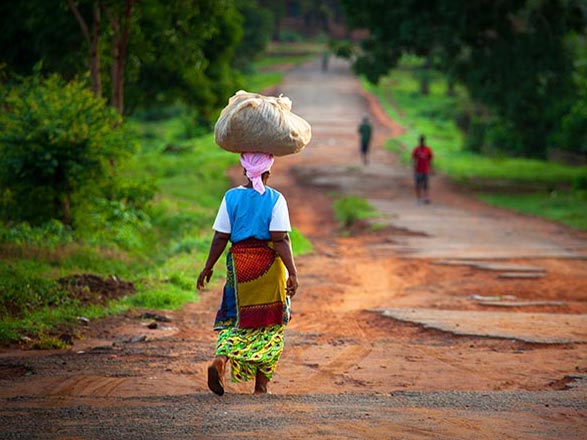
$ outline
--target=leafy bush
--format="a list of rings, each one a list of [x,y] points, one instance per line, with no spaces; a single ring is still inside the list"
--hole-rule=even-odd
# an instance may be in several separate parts
[[[464,148],[469,151],[477,153],[483,152],[485,140],[486,125],[478,118],[473,118],[466,131],[467,134],[465,138]]]
[[[0,183],[4,189],[0,198],[0,213],[6,218],[19,221],[23,220],[38,224],[57,218],[70,226],[73,197],[84,189],[90,187],[94,192],[111,177],[114,165],[132,154],[133,149],[121,119],[114,109],[98,98],[80,81],[66,82],[55,74],[43,79],[38,73],[33,76],[23,80],[9,90],[0,109]]]
[[[584,93],[584,96],[578,99],[575,104],[566,115],[562,118],[560,130],[553,136],[553,142],[556,147],[560,149],[585,154],[587,154],[587,93]],[[587,80],[584,85],[587,87]]]
[[[210,242],[210,237],[195,237],[189,236],[184,238],[172,246],[171,251],[171,255],[176,255],[184,253],[189,254],[196,251],[204,252],[208,250]]]
[[[354,46],[353,42],[344,40],[331,40],[329,43],[329,49],[335,56],[347,59],[351,59],[355,53],[356,50]]]
[[[280,32],[279,37],[279,41],[287,43],[293,43],[300,42],[304,40],[303,36],[299,33],[295,31],[287,29],[285,29]]]
[[[243,36],[238,46],[235,51],[235,55],[232,62],[234,66],[242,70],[247,68],[251,61],[259,57],[265,50],[271,39],[274,27],[273,22],[273,16],[270,10],[264,7],[257,2],[253,2],[246,0],[238,0],[236,5],[244,21],[243,26]]]
[[[290,237],[292,245],[292,249],[295,256],[307,254],[313,251],[313,246],[311,241],[306,238],[298,229],[294,228],[290,233]]]
[[[39,248],[54,249],[72,242],[73,238],[72,231],[57,220],[52,220],[39,226],[32,226],[26,222],[8,226],[0,227],[0,243],[10,244],[20,246],[29,246]]]
[[[62,305],[69,303],[70,301],[66,292],[55,281],[42,277],[30,274],[22,268],[8,264],[0,266],[0,316],[23,316],[26,312],[46,307]]]
[[[580,175],[575,178],[573,184],[573,190],[578,191],[587,191],[587,174],[585,175]]]
[[[345,228],[352,226],[356,221],[377,216],[377,212],[366,200],[356,196],[347,196],[339,199],[334,202],[335,217],[340,221]]]
[[[502,121],[494,120],[488,125],[486,132],[485,147],[483,152],[489,155],[496,152],[506,154],[509,156],[518,156],[523,155],[526,151],[522,139],[511,124],[508,124]]]
[[[185,289],[185,286],[179,287],[170,282],[167,285],[159,286],[150,289],[146,289],[126,300],[129,305],[136,307],[155,309],[163,309],[168,310],[177,309],[187,302],[193,301],[195,297],[194,286],[192,283],[189,290]]]
[[[152,227],[151,217],[147,212],[148,205],[154,197],[156,187],[154,182],[144,182],[135,183],[124,183],[111,185],[105,188],[104,192],[107,197],[94,197],[81,194],[75,200],[78,207],[73,220],[76,236],[89,244],[109,247],[115,245],[125,250],[140,250],[149,244],[149,232]]]

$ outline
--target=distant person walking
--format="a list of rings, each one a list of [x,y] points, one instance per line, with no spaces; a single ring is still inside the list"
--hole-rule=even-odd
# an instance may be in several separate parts
[[[429,194],[429,177],[432,167],[433,154],[431,148],[425,144],[425,136],[421,135],[419,139],[419,145],[414,148],[412,152],[412,159],[414,167],[415,190],[418,203],[422,203],[426,204],[430,203]]]
[[[322,72],[326,72],[328,69],[329,59],[330,55],[328,50],[324,50],[326,51],[323,51],[322,56],[321,68]]]
[[[372,134],[372,126],[369,119],[368,115],[364,115],[361,123],[358,128],[358,132],[360,135],[360,151],[363,163],[366,165],[368,164],[368,157],[370,146]]]

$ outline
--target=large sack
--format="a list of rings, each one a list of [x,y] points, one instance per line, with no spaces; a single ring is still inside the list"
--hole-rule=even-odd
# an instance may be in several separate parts
[[[239,153],[248,152],[261,152],[281,156],[298,153],[308,144],[311,138],[311,127],[305,120],[291,112],[292,101],[286,97],[271,97],[246,92],[241,90],[231,97],[227,106],[223,109],[215,127],[215,140],[218,145],[226,150]]]

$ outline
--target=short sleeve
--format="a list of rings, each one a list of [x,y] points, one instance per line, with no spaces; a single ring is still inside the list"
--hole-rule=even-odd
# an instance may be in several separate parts
[[[230,220],[227,209],[226,202],[225,198],[223,198],[215,220],[213,227],[215,231],[229,234],[232,230]]]
[[[291,228],[287,203],[283,195],[280,194],[278,199],[276,203],[273,208],[271,220],[269,227],[269,231],[291,231]]]

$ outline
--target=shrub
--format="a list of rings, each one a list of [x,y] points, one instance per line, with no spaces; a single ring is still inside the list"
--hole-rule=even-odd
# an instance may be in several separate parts
[[[339,199],[334,202],[335,217],[342,223],[343,227],[347,228],[353,225],[358,220],[364,219],[377,216],[377,212],[366,200],[356,196],[347,196]]]
[[[71,301],[66,292],[55,281],[27,273],[27,271],[21,268],[7,264],[0,267],[0,316],[15,316],[20,317],[27,312],[45,307],[63,305]]]
[[[72,198],[86,187],[97,188],[110,179],[115,164],[131,154],[133,150],[120,116],[112,107],[107,106],[104,100],[99,99],[80,81],[66,82],[56,74],[43,79],[38,72],[33,76],[23,80],[9,90],[4,98],[4,104],[0,109],[0,181],[3,191],[0,195],[1,213],[4,218],[41,224],[55,217],[69,227],[71,220]]]
[[[347,59],[352,59],[355,53],[355,47],[351,41],[331,40],[329,43],[329,49],[335,56]]]
[[[574,180],[573,185],[573,189],[577,191],[587,191],[587,175],[578,175]]]
[[[58,247],[73,242],[73,237],[71,231],[60,222],[56,220],[52,220],[39,226],[32,226],[26,222],[4,227],[0,227],[0,243],[5,243],[20,246],[30,246],[39,248],[54,249]]]
[[[560,149],[578,153],[587,154],[587,92],[585,96],[578,99],[575,104],[566,115],[562,118],[560,130],[552,136],[554,145]],[[587,87],[587,80],[585,85]]]

